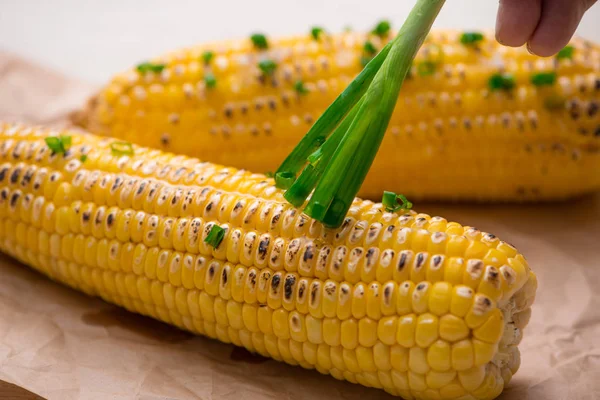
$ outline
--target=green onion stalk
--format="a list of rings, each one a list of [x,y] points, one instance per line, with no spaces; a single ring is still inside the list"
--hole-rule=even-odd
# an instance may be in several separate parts
[[[362,71],[320,117],[278,169],[275,175],[277,188],[286,189],[285,199],[299,209],[303,206],[306,214],[330,227],[337,227],[341,225],[372,164],[380,146],[396,104],[400,90],[419,49],[446,0],[418,0],[400,31],[366,66]]]

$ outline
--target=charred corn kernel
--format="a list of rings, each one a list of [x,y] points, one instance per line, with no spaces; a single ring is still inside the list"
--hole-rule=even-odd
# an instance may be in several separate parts
[[[538,282],[524,259],[512,246],[476,229],[411,211],[401,215],[380,212],[380,205],[356,199],[345,225],[331,232],[289,206],[266,177],[134,146],[134,155],[113,156],[110,141],[83,133],[65,132],[73,138],[72,152],[85,152],[89,157],[85,164],[62,162],[59,154],[31,163],[19,149],[34,145],[44,148],[44,133],[33,131],[16,138],[6,133],[15,127],[0,123],[0,158],[0,248],[54,279],[92,295],[190,331],[243,347],[250,351],[364,385],[378,387],[407,398],[456,399],[466,396],[495,397],[521,365],[517,346],[529,317]],[[216,248],[204,241],[217,224],[226,234]],[[31,168],[40,166],[29,184],[19,184]]]

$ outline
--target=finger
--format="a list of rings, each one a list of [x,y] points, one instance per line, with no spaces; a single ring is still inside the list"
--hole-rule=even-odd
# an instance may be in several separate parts
[[[514,47],[518,47],[524,45],[530,38],[534,32],[539,22],[542,11],[542,0],[500,0],[499,8],[496,27],[496,38],[501,44]]]
[[[584,14],[595,2],[595,0],[544,0],[540,22],[528,43],[528,47],[531,52],[540,56],[548,57],[555,54],[567,45],[573,36]]]

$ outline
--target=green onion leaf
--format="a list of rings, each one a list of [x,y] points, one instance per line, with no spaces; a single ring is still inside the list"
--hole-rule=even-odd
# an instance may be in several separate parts
[[[258,64],[259,69],[261,70],[264,75],[272,75],[275,71],[277,68],[277,64],[273,61],[269,59],[261,60]]]
[[[225,236],[225,229],[217,225],[213,225],[209,233],[205,239],[204,242],[216,249],[220,244],[223,240]]]
[[[133,156],[134,154],[134,150],[132,144],[129,142],[121,141],[117,141],[110,144],[112,155],[115,156]]]
[[[410,210],[413,206],[413,205],[405,196],[401,194],[397,194],[393,192],[385,191],[382,200],[382,204],[386,207],[386,211],[391,212],[395,212],[402,209],[406,210]]]
[[[71,145],[72,141],[72,137],[70,136],[61,135],[57,137],[45,137],[45,141],[47,145],[53,153],[60,154],[64,154],[68,149]]]
[[[358,76],[321,116],[280,167],[276,176],[278,187],[290,187],[283,196],[297,208],[305,204],[303,212],[330,227],[339,227],[343,221],[378,152],[399,96],[400,90],[417,52],[423,43],[445,0],[418,0],[402,29],[366,66]],[[387,29],[377,30],[383,34],[389,31],[389,23]],[[405,207],[410,206],[406,199]]]
[[[217,81],[213,73],[206,73],[204,77],[204,81],[207,88],[211,89],[216,87],[217,83]]]
[[[373,43],[370,41],[366,41],[363,47],[364,52],[370,55],[373,55],[377,53],[377,50]]]
[[[372,57],[362,56],[361,55],[360,61],[361,65],[363,68],[367,66],[372,60],[373,59]]]
[[[309,93],[309,91],[302,80],[297,80],[294,85],[294,88],[296,92],[300,95],[305,95]]]
[[[206,65],[210,64],[210,63],[214,57],[214,53],[211,51],[205,51],[202,55],[202,59]]]
[[[85,155],[81,155],[80,157],[80,161],[84,163],[87,161],[88,157],[88,156],[84,154]]]
[[[559,51],[555,58],[558,60],[567,59],[571,60],[573,57],[575,50],[574,46],[569,45]]]
[[[388,35],[391,29],[391,25],[389,21],[385,20],[383,20],[378,23],[372,31],[372,34],[382,37],[384,37]]]
[[[536,86],[550,86],[555,84],[557,77],[555,72],[545,72],[543,73],[538,73],[531,76],[531,83]]]
[[[476,32],[466,32],[461,35],[460,42],[465,45],[470,46],[475,45],[480,42],[484,40],[484,35],[480,33]]]
[[[320,27],[313,27],[311,30],[311,34],[312,38],[316,41],[318,41],[323,33],[324,33],[324,29]]]
[[[250,38],[255,48],[260,49],[268,49],[269,45],[266,36],[263,34],[258,33],[251,35],[251,37]]]
[[[502,74],[498,73],[489,78],[488,85],[491,91],[501,90],[509,90],[513,89],[516,85],[514,76],[511,74]]]
[[[166,66],[165,64],[156,64],[148,62],[143,62],[145,63],[138,64],[136,68],[139,73],[144,74],[148,72],[159,73],[163,71]]]

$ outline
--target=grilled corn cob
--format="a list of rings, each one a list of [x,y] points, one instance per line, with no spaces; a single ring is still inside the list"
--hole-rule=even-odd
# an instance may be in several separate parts
[[[491,39],[492,35],[462,35],[458,32],[440,31],[432,33],[419,54],[404,88],[384,142],[360,195],[377,200],[383,190],[395,190],[413,198],[515,201],[568,198],[600,188],[600,97],[600,48],[582,40],[575,40],[559,58],[539,60],[523,49],[504,48]],[[93,132],[253,171],[273,171],[310,127],[314,121],[362,68],[361,61],[377,52],[392,34],[382,38],[375,34],[346,33],[332,36],[317,30],[318,35],[290,38],[262,38],[258,47],[249,39],[203,45],[171,53],[115,77],[89,104],[87,109],[78,115],[78,122]]]
[[[498,395],[519,367],[519,345],[538,284],[524,257],[511,245],[477,229],[415,212],[387,213],[380,204],[356,199],[341,229],[330,230],[303,215],[286,203],[270,178],[246,172],[74,131],[61,132],[0,123],[0,249],[57,281],[130,310],[269,357],[363,385],[380,388],[408,399],[492,399]],[[206,243],[216,229],[225,234],[221,241]]]

